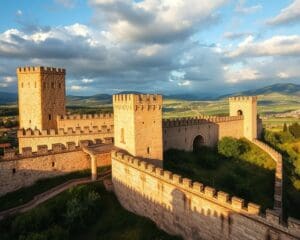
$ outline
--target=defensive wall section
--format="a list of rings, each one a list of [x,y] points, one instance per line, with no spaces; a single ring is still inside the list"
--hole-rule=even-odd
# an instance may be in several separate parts
[[[33,130],[29,129],[25,130],[24,129],[18,130],[19,151],[22,152],[23,147],[31,147],[33,151],[37,151],[37,145],[47,145],[49,149],[54,143],[61,143],[65,145],[69,142],[75,142],[77,146],[81,140],[91,140],[97,143],[113,143],[113,135],[114,135],[112,126],[103,125],[100,127],[97,126],[80,128],[81,127],[71,128],[66,129],[68,130],[60,129],[58,131],[53,129],[49,130]]]
[[[241,240],[268,239],[272,240],[279,239],[284,240],[299,239],[300,233],[300,221],[290,217],[285,225],[281,225],[279,215],[276,211],[268,210],[263,214],[260,210],[260,206],[252,203],[247,203],[242,199],[235,197],[231,197],[225,192],[217,191],[213,188],[206,186],[198,182],[193,182],[189,179],[180,176],[133,157],[123,151],[112,151],[112,179],[115,193],[123,207],[135,213],[152,219],[160,228],[173,235],[179,235],[186,239],[224,239]]]
[[[75,129],[76,127],[80,127],[80,128],[97,126],[100,127],[105,126],[111,129],[113,129],[114,120],[113,119],[113,114],[93,114],[95,115],[90,114],[76,115],[78,114],[74,115],[63,115],[57,116],[57,129],[61,129],[68,130],[68,128],[72,128]]]
[[[282,205],[283,177],[283,168],[282,155],[278,152],[266,144],[256,139],[255,138],[252,142],[255,144],[272,157],[276,164],[275,177],[274,196],[274,209],[278,211],[281,215],[282,213]]]
[[[75,142],[69,142],[65,145],[61,144],[53,144],[51,149],[48,149],[47,145],[38,145],[35,153],[30,146],[23,149],[22,154],[16,154],[15,150],[6,151],[2,159],[0,159],[0,196],[23,187],[31,185],[39,179],[53,177],[66,174],[72,172],[91,168],[91,160],[89,155],[82,151],[82,147],[90,145],[88,141],[80,141],[80,146],[76,146]],[[95,153],[96,167],[106,166],[111,165],[111,150],[108,151],[102,150]]]
[[[243,137],[243,116],[230,116],[224,117],[202,116],[191,118],[167,119],[163,120],[163,129],[164,151],[172,148],[176,149],[180,149],[184,150],[189,151],[193,150],[193,142],[196,137],[200,135],[203,139],[203,145],[211,146],[211,147],[215,146],[220,139],[225,136],[230,136],[235,138],[239,138]]]

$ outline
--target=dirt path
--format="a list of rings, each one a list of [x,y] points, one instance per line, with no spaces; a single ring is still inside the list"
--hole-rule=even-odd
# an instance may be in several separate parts
[[[106,178],[111,175],[111,171],[109,170],[98,176],[100,177],[95,181],[91,180],[91,177],[87,178],[73,179],[66,182],[48,190],[47,191],[37,195],[30,201],[29,202],[19,206],[9,209],[0,212],[0,220],[8,216],[13,215],[17,213],[21,213],[26,212],[34,208],[40,204],[54,197],[64,191],[70,188],[75,186],[104,180]]]

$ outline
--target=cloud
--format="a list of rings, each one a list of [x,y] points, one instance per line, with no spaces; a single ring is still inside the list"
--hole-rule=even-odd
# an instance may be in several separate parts
[[[208,95],[212,93],[228,91],[229,87],[247,83],[258,84],[270,81],[287,81],[292,80],[300,76],[299,68],[299,35],[277,35],[264,40],[257,39],[249,32],[225,32],[223,38],[229,39],[225,43],[208,40],[210,36],[206,39],[207,30],[210,25],[218,24],[221,16],[219,10],[226,1],[222,0],[213,1],[205,0],[200,3],[195,0],[184,1],[180,0],[147,0],[141,1],[119,0],[91,0],[89,5],[93,8],[94,16],[90,24],[75,23],[67,26],[62,25],[50,27],[41,26],[36,24],[29,28],[8,29],[0,33],[0,84],[10,90],[15,92],[16,84],[14,74],[16,66],[40,65],[67,68],[67,88],[68,94],[87,95],[98,93],[112,93],[129,90],[171,94],[188,92]],[[235,43],[227,43],[234,39]]]
[[[87,79],[85,78],[81,80],[83,83],[92,83],[95,81],[92,79]]]
[[[20,10],[17,10],[16,15],[18,16],[20,16],[24,13]]]
[[[56,3],[63,6],[63,7],[68,8],[74,8],[76,4],[76,0],[55,0],[55,4]]]
[[[235,9],[235,12],[242,14],[249,14],[254,13],[262,9],[262,5],[258,4],[258,5],[249,6],[245,6],[245,0],[239,0],[237,5]]]
[[[243,38],[253,35],[253,33],[249,32],[225,32],[223,35],[223,37],[230,40],[234,40]]]
[[[250,57],[273,56],[299,56],[300,52],[300,35],[287,35],[289,36],[280,35],[278,36],[274,36],[270,38],[260,42],[255,42],[253,36],[249,36],[242,42],[238,46],[234,51],[227,52],[227,56],[231,58],[242,57]]]
[[[86,89],[88,87],[77,85],[72,85],[70,88],[70,90],[75,91],[81,91]]]
[[[201,1],[201,5],[197,0],[187,0],[183,1],[179,0],[166,1],[154,0],[137,1],[121,0],[91,0],[90,3],[95,9],[95,21],[101,23],[106,22],[108,31],[112,33],[118,40],[122,40],[154,43],[168,43],[185,39],[200,30],[205,28],[216,21],[218,17],[216,10],[226,2],[226,0],[217,0],[213,1],[205,0]],[[98,16],[101,16],[99,20]]]
[[[0,34],[0,68],[5,68],[9,74],[15,71],[15,66],[30,65],[44,65],[58,67],[63,67],[67,69],[67,79],[72,79],[68,86],[68,91],[73,92],[82,90],[82,94],[103,91],[110,93],[115,89],[160,92],[179,92],[182,86],[189,86],[192,92],[205,81],[208,88],[213,89],[216,80],[222,79],[220,56],[215,45],[208,46],[188,39],[182,42],[173,42],[161,44],[144,43],[122,42],[115,43],[111,38],[111,34],[98,29],[93,29],[85,25],[76,23],[72,25],[55,27],[48,30],[38,30],[32,33],[28,33],[15,29],[10,29]],[[174,70],[185,72],[185,77],[170,83],[169,78]]]
[[[300,22],[300,0],[294,0],[290,5],[280,11],[280,13],[276,16],[266,21],[266,22],[268,25],[272,25],[274,26],[287,24],[298,23]]]

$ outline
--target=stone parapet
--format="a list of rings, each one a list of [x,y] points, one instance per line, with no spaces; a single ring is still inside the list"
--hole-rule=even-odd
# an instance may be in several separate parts
[[[113,114],[111,113],[107,113],[103,114],[83,114],[65,115],[61,115],[57,116],[57,120],[61,121],[66,120],[82,120],[99,119],[111,119],[113,118]]]
[[[37,67],[32,66],[28,66],[26,67],[18,67],[17,69],[17,73],[33,73],[37,72],[38,73],[52,73],[65,74],[66,72],[66,70],[62,68],[45,67],[41,66],[35,66]]]
[[[75,142],[70,142],[65,146],[66,145],[60,143],[52,144],[52,148],[48,149],[48,145],[39,145],[37,146],[37,150],[36,152],[32,151],[32,147],[26,147],[22,149],[22,153],[18,155],[14,149],[9,149],[5,151],[2,160],[14,160],[32,157],[52,154],[56,154],[68,152],[73,151],[77,151],[81,150],[81,147],[84,146],[88,145],[91,143],[88,141],[80,141],[80,146],[76,146]]]
[[[74,128],[67,128],[67,132],[66,130],[62,128],[57,130],[53,129],[47,130],[43,130],[41,131],[37,129],[34,130],[30,129],[19,129],[17,133],[18,138],[23,138],[37,136],[35,137],[55,136],[62,136],[79,135],[83,134],[102,133],[113,133],[113,128],[110,126],[104,125],[102,126],[93,126],[91,127],[87,126],[82,128],[78,127]]]
[[[227,116],[223,117],[213,116],[199,116],[197,117],[178,118],[164,119],[163,122],[163,127],[169,127],[188,126],[195,125],[212,122],[213,123],[217,123],[226,122],[243,120],[243,116]]]
[[[253,203],[248,203],[246,204],[245,200],[228,194],[208,186],[203,187],[205,186],[201,183],[197,182],[192,182],[192,180],[187,178],[182,178],[182,176],[164,170],[151,164],[146,163],[138,158],[133,157],[121,151],[113,150],[112,153],[112,158],[122,162],[140,170],[148,173],[170,184],[175,185],[182,190],[190,192],[199,195],[204,198],[207,198],[215,202],[240,213],[249,214],[257,216],[261,216],[260,206]]]
[[[242,231],[242,236],[247,236],[247,239],[263,239],[267,236],[273,236],[273,230],[277,239],[297,239],[300,235],[300,221],[289,217],[287,224],[281,223],[281,216],[278,211],[266,209],[266,212],[262,212],[260,206],[235,196],[231,196],[227,193],[215,189],[198,182],[193,182],[192,180],[162,169],[128,154],[121,150],[113,150],[112,154],[113,168],[112,175],[116,193],[120,201],[124,205],[130,210],[153,219],[158,225],[172,233],[179,233],[185,236],[190,233],[183,231],[178,231],[179,227],[189,230],[192,227],[202,229],[203,221],[195,222],[198,219],[206,219],[209,225],[206,229],[215,229],[216,233],[205,233],[211,236],[217,236],[219,220],[216,216],[220,216],[221,221],[228,219],[229,229],[236,232]],[[168,210],[176,208],[175,212],[171,212],[168,220],[158,218],[150,214],[147,208],[142,208],[150,198],[157,206],[157,208],[161,208],[161,216],[168,216]],[[137,201],[145,201],[137,203],[140,207],[135,207],[135,204],[127,204],[129,197],[127,198],[129,190],[138,194]],[[189,222],[184,216],[176,215],[179,213],[193,218],[193,222]],[[177,218],[181,219],[185,221],[180,227],[180,223],[175,224]],[[147,191],[144,187],[153,185],[152,192]],[[166,228],[165,222],[175,225]],[[208,217],[210,213],[214,213],[214,217]],[[224,239],[231,239],[230,236],[224,236]],[[172,201],[172,206],[167,205]],[[190,202],[194,203],[191,208]],[[157,193],[154,186],[157,186]],[[177,194],[175,199],[173,194]],[[213,220],[216,225],[212,224]],[[206,206],[210,206],[209,210]],[[256,232],[257,228],[260,231]],[[230,225],[234,223],[234,226]]]

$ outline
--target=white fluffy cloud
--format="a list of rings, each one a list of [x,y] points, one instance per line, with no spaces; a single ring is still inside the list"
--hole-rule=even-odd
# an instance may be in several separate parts
[[[200,5],[199,0],[167,0],[163,1],[159,0],[146,0],[137,2],[129,0],[90,0],[91,5],[97,9],[95,17],[100,16],[99,22],[106,21],[108,24],[107,29],[119,40],[138,41],[156,43],[162,43],[171,42],[184,39],[210,23],[210,22],[214,22],[217,17],[215,10],[228,1],[224,0],[216,0],[212,1],[208,0],[203,0]]]
[[[267,20],[267,24],[274,25],[279,25],[297,22],[300,22],[300,0],[293,0],[293,1],[290,5],[285,8],[281,10],[279,14],[273,18]]]
[[[120,0],[89,0],[94,12],[94,16],[90,24],[75,23],[67,26],[43,27],[37,26],[28,31],[24,28],[14,29],[8,29],[0,34],[0,86],[15,90],[16,80],[13,75],[17,66],[28,65],[47,65],[67,68],[67,85],[69,93],[88,94],[103,92],[111,93],[117,91],[129,90],[170,93],[195,92],[204,92],[208,95],[212,92],[224,91],[229,84],[237,84],[247,82],[265,82],[271,79],[287,80],[299,78],[300,35],[275,35],[266,39],[262,37],[256,39],[251,32],[226,32],[220,35],[220,39],[234,40],[234,44],[214,43],[207,39],[205,31],[209,31],[209,26],[219,23],[220,16],[219,9],[227,0],[203,0],[200,5],[199,0],[146,0],[142,1]],[[248,6],[245,1],[239,1],[235,11],[241,13],[252,13],[260,9],[260,5]],[[61,4],[67,4],[71,1],[56,1]],[[242,38],[239,44],[235,42]]]
[[[270,38],[260,42],[255,42],[253,36],[247,37],[244,41],[240,43],[236,49],[227,53],[227,56],[232,57],[242,57],[240,56],[249,57],[272,56],[295,56],[300,55],[300,35],[291,35],[289,36],[274,36]]]
[[[239,0],[237,5],[235,9],[235,12],[243,14],[249,14],[254,13],[262,9],[262,5],[259,4],[250,6],[245,6],[245,0]]]

